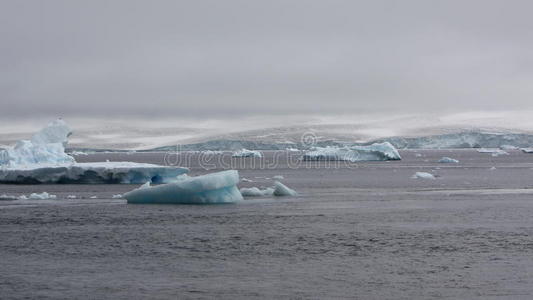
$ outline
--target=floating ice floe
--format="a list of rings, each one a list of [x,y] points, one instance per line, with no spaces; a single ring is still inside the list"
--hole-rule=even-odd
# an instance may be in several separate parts
[[[121,194],[114,194],[116,195],[112,195],[112,199],[119,199],[123,197],[123,195]]]
[[[69,195],[65,198],[70,199],[75,199],[78,197],[75,195]]]
[[[521,148],[520,150],[525,153],[533,153],[533,148]]]
[[[217,155],[225,153],[222,151],[207,150],[203,150],[205,151],[201,151],[200,154],[205,155]]]
[[[501,145],[500,148],[502,150],[517,150],[520,148],[512,145],[507,145],[507,144],[505,145]]]
[[[193,177],[183,176],[176,182],[156,186],[152,186],[148,183],[139,188],[124,194],[123,197],[126,198],[128,203],[181,204],[204,204],[233,203],[242,200],[242,196],[236,186],[239,181],[238,171],[234,170],[229,170],[216,173]]]
[[[250,188],[241,188],[240,191],[243,197],[259,197],[272,196],[274,192],[274,188],[272,188],[260,189],[256,187],[252,187]]]
[[[70,152],[70,155],[77,156],[87,156],[88,154],[88,153],[80,151],[74,151]]]
[[[436,179],[434,175],[430,173],[426,172],[417,172],[410,178],[417,179]]]
[[[14,147],[0,150],[0,183],[26,183],[30,184],[45,183],[142,183],[149,181],[156,183],[162,183],[174,181],[176,176],[189,172],[186,168],[162,166],[150,164],[127,162],[114,162],[78,163],[64,151],[71,131],[64,121],[60,119],[52,122],[46,127],[37,133],[29,140],[19,141]]]
[[[262,153],[259,151],[244,149],[240,149],[242,150],[237,151],[232,154],[232,157],[253,157],[260,158],[262,157]]]
[[[291,152],[298,152],[301,150],[294,148],[286,148],[286,151]]]
[[[253,180],[249,179],[243,177],[242,179],[241,177],[241,181],[244,182],[253,182]]]
[[[38,183],[88,183],[92,184],[105,183],[137,184],[149,181],[156,183],[164,183],[174,181],[176,176],[187,173],[189,169],[176,167],[169,167],[151,164],[127,162],[98,162],[94,163],[49,164],[21,166],[17,168],[0,168],[0,182],[7,183],[27,183],[31,184]]]
[[[448,157],[443,157],[437,161],[439,162],[437,163],[459,163],[459,161],[455,159]]]
[[[278,180],[283,180],[284,178],[284,176],[280,175],[276,175],[271,178]]]
[[[243,197],[257,197],[276,196],[280,197],[281,196],[298,196],[297,192],[291,189],[280,182],[275,180],[273,188],[260,189],[256,187],[248,188],[241,188],[240,191]]]
[[[297,192],[289,188],[280,182],[279,181],[275,181],[273,196],[296,196],[298,195]]]
[[[333,146],[323,147],[316,147],[312,150],[305,153],[302,158],[305,161],[313,161],[332,160],[349,161],[353,162],[360,161],[377,161],[396,160],[400,160],[401,158],[400,154],[394,146],[388,142],[378,143],[366,146],[337,147]]]
[[[56,199],[57,197],[56,195],[50,194],[46,192],[41,192],[43,193],[32,193],[28,196],[22,195],[17,198],[20,200],[29,200],[27,199],[36,200],[41,200],[52,199]]]
[[[0,194],[0,200],[14,200],[18,199],[18,197],[13,195],[2,194],[1,196]]]
[[[481,148],[477,150],[477,152],[482,153],[488,153],[492,155],[494,157],[502,155],[508,155],[509,153],[500,149],[495,149]]]

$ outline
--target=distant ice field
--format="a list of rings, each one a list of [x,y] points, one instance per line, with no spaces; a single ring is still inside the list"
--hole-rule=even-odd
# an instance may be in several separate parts
[[[127,161],[158,164],[175,163],[190,168],[192,176],[210,173],[230,167],[238,170],[242,180],[237,186],[265,188],[273,185],[274,177],[299,193],[293,198],[253,197],[236,204],[220,205],[127,205],[125,199],[112,198],[139,186],[130,184],[82,185],[0,185],[0,194],[14,195],[47,192],[58,196],[55,200],[0,200],[0,295],[7,299],[36,298],[160,299],[175,298],[200,299],[210,298],[233,299],[295,298],[380,299],[531,299],[533,292],[533,155],[516,150],[506,150],[510,155],[494,156],[471,149],[459,150],[400,150],[402,160],[367,162],[298,161],[298,153],[279,151],[263,151],[263,158],[231,158],[231,152],[205,157],[198,153],[101,153],[77,156],[78,162]],[[411,177],[418,171],[434,174],[434,180]],[[460,163],[448,164],[437,162],[443,157],[457,159]]]

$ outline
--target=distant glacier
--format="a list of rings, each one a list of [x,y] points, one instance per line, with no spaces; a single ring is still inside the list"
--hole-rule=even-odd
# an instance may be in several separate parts
[[[308,145],[300,142],[287,142],[281,143],[277,142],[237,140],[227,140],[223,139],[213,140],[198,143],[181,145],[174,145],[150,149],[145,151],[191,151],[224,150],[231,151],[244,148],[258,150],[284,150],[290,148],[295,148],[303,150],[307,150],[313,146],[320,147],[337,146],[337,147],[358,145],[362,146],[377,143],[389,142],[398,149],[450,149],[473,148],[497,148],[510,145],[520,148],[529,147],[533,146],[533,134],[517,133],[501,133],[474,131],[464,131],[464,132],[426,136],[410,137],[404,137],[398,136],[378,139],[362,143],[331,140],[327,140],[319,141],[312,145]]]

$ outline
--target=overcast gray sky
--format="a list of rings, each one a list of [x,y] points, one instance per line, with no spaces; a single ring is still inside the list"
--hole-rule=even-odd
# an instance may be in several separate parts
[[[0,117],[64,116],[109,117],[115,115],[148,117],[232,117],[244,114],[345,113],[374,112],[382,110],[411,112],[415,111],[510,110],[533,109],[533,1],[452,1],[333,1],[250,0],[236,1],[131,1],[94,0],[38,1],[0,0]]]

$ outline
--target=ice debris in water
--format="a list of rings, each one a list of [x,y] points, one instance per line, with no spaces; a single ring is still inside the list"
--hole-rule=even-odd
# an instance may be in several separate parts
[[[273,195],[274,191],[274,188],[272,188],[260,189],[256,187],[253,187],[249,188],[241,188],[240,191],[243,197],[260,197],[269,196]]]
[[[254,181],[243,177],[242,179],[241,177],[241,181],[244,182],[252,182]]]
[[[144,185],[141,187],[124,194],[123,197],[126,198],[128,203],[148,203],[171,204],[202,204],[233,203],[242,200],[242,196],[236,186],[239,181],[238,171],[234,170],[230,170],[194,177],[188,177],[171,183],[154,186]]]
[[[501,145],[500,148],[502,150],[518,150],[519,148],[515,146],[511,145],[504,144],[506,145]]]
[[[70,152],[70,155],[77,156],[87,156],[88,154],[88,153],[80,151],[74,151]]]
[[[260,158],[262,157],[262,153],[258,151],[245,149],[242,149],[233,153],[232,157],[253,157]]]
[[[496,157],[500,155],[508,155],[509,153],[500,149],[495,149],[481,148],[477,150],[480,153],[488,153],[492,155],[494,157]]]
[[[88,197],[91,199],[97,199],[97,196],[90,196],[92,197]]]
[[[426,172],[417,172],[410,178],[417,179],[436,179],[434,175],[430,173]]]
[[[401,158],[400,154],[394,146],[388,142],[378,143],[366,146],[353,146],[337,147],[333,146],[323,147],[316,147],[312,150],[305,153],[302,158],[305,161],[313,161],[332,160],[349,161],[353,162],[360,161],[377,161],[396,160],[400,160]]]
[[[62,119],[54,121],[37,133],[29,140],[21,140],[13,147],[0,150],[0,183],[26,183],[30,184],[41,183],[141,183],[149,180],[158,183],[169,182],[175,180],[176,176],[188,172],[187,168],[172,167],[141,163],[125,162],[76,163],[73,157],[65,153],[65,149],[71,130]]]
[[[289,188],[280,182],[279,181],[275,181],[274,191],[273,195],[276,196],[297,196],[297,192]]]
[[[18,197],[11,195],[3,194],[1,195],[0,196],[0,200],[14,200],[18,199]]]
[[[122,194],[114,194],[116,195],[112,195],[112,199],[119,199],[123,197]]]
[[[222,151],[206,150],[202,151],[200,151],[200,154],[203,155],[219,155],[225,153]]]
[[[56,199],[57,197],[56,195],[50,194],[46,192],[41,192],[43,193],[32,193],[28,196],[22,195],[17,199],[24,200],[30,199],[37,200]]]
[[[67,199],[75,199],[78,197],[75,195],[69,195],[68,194]]]
[[[525,153],[533,153],[533,148],[521,148],[521,151]]]
[[[272,177],[273,179],[280,180],[284,179],[284,176],[280,175],[276,175]]]
[[[459,161],[455,159],[448,157],[443,157],[437,161],[439,162],[437,163],[459,163]]]
[[[275,180],[273,188],[260,189],[256,187],[248,188],[241,188],[240,191],[243,197],[254,197],[277,196],[297,196],[297,192],[289,188],[280,182]]]

